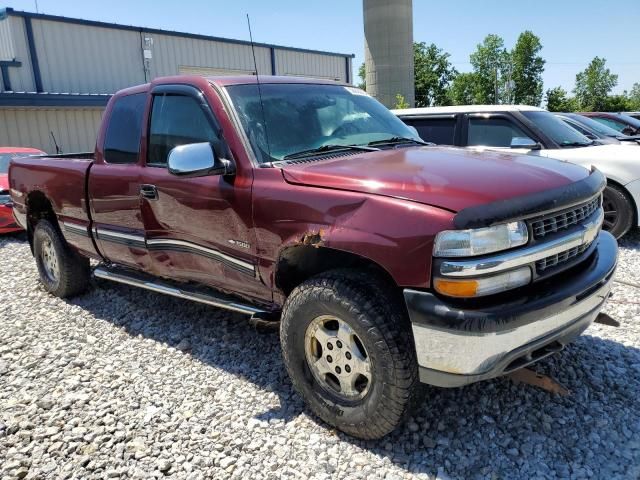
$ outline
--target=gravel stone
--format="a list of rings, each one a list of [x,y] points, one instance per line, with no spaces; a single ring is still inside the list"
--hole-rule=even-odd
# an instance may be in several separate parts
[[[103,478],[360,479],[608,478],[613,479],[640,478],[640,318],[640,288],[618,282],[604,311],[622,323],[620,329],[594,323],[578,340],[563,351],[536,364],[533,368],[556,379],[572,392],[565,398],[502,378],[455,389],[427,388],[424,402],[407,423],[382,441],[359,441],[337,432],[310,415],[293,389],[282,364],[278,334],[256,332],[244,316],[100,280],[88,293],[68,301],[51,297],[38,285],[36,267],[23,235],[0,236],[0,452],[0,478]],[[636,230],[621,240],[617,280],[640,285],[640,232]]]

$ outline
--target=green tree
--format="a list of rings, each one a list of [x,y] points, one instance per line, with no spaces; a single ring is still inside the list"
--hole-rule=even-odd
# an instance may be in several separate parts
[[[511,53],[511,61],[512,65],[511,78],[513,83],[512,102],[518,104],[524,104],[537,106],[541,104],[543,93],[543,84],[542,75],[544,71],[545,60],[539,54],[542,49],[542,45],[539,38],[530,31],[525,31],[519,36],[515,46]]]
[[[640,83],[634,83],[630,92],[628,95],[629,101],[629,109],[636,111],[640,110]]]
[[[358,70],[358,77],[362,80],[357,85],[357,87],[363,90],[366,90],[366,64],[363,62],[360,66]]]
[[[606,97],[602,105],[602,110],[613,112],[622,112],[627,111],[634,110],[633,103],[629,95],[625,92],[624,94],[620,95],[610,95]]]
[[[458,73],[454,78],[448,91],[449,102],[454,105],[467,105],[475,103],[477,84],[476,74],[472,72],[467,73]]]
[[[450,102],[447,92],[453,79],[457,73],[456,69],[452,66],[449,60],[450,55],[439,48],[434,44],[427,45],[425,42],[414,42],[414,65],[415,99],[416,107],[423,107],[439,105],[448,105]]]
[[[555,87],[546,91],[546,96],[547,110],[554,112],[573,112],[578,110],[578,105],[575,99],[567,96],[567,92],[561,87]]]
[[[507,84],[509,76],[510,64],[510,54],[504,47],[504,42],[502,38],[495,34],[491,34],[486,36],[482,43],[477,45],[476,51],[470,55],[470,59],[475,75],[476,84],[475,93],[475,103],[497,104],[505,101],[509,102],[508,94],[509,90]]]
[[[595,57],[586,69],[576,75],[576,83],[574,91],[581,108],[585,110],[597,111],[598,110],[605,110],[607,98],[612,89],[618,84],[618,75],[612,73],[606,66],[606,58]]]
[[[399,93],[397,93],[395,99],[396,97],[396,103],[394,107],[394,109],[406,109],[410,107],[409,103],[408,103],[403,95]]]

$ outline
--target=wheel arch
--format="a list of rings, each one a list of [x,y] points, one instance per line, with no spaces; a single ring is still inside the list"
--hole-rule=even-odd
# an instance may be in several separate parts
[[[275,286],[287,297],[294,288],[315,275],[340,268],[351,268],[370,271],[379,276],[391,286],[398,287],[392,276],[384,267],[367,257],[351,252],[311,243],[307,244],[290,245],[282,249],[279,255],[274,274]]]
[[[26,199],[27,221],[26,229],[31,250],[33,254],[33,233],[38,222],[43,219],[50,221],[53,226],[59,229],[58,220],[54,210],[53,205],[45,193],[39,190],[34,190],[28,194]]]

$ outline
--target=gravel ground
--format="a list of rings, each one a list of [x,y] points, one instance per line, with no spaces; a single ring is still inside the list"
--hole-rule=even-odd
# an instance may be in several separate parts
[[[554,377],[572,392],[566,398],[502,378],[459,389],[428,389],[425,403],[403,428],[379,442],[362,442],[335,432],[309,414],[291,387],[281,360],[277,333],[257,333],[242,316],[104,281],[84,296],[66,302],[47,295],[38,284],[35,266],[28,248],[19,235],[0,238],[0,478],[292,478],[386,478],[640,478],[640,289],[618,283],[606,311],[623,323],[621,328],[594,325],[571,347],[534,367]],[[636,231],[622,241],[618,279],[640,284],[640,232]]]

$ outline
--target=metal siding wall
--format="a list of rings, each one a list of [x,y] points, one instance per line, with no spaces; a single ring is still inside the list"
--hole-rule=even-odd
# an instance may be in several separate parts
[[[276,70],[279,75],[289,75],[304,76],[328,79],[338,79],[342,81],[347,81],[346,76],[345,57],[341,56],[326,55],[285,50],[276,49]]]
[[[12,61],[15,57],[12,34],[11,33],[11,25],[9,17],[5,17],[7,18],[0,20],[0,61]]]
[[[13,91],[35,91],[35,87],[33,73],[31,68],[31,64],[23,18],[10,16],[4,21],[9,21],[13,42],[14,54],[16,60],[22,62],[22,67],[9,67],[9,74]]]
[[[34,147],[49,153],[55,153],[55,148],[49,132],[53,131],[59,146],[67,153],[94,150],[96,133],[99,126],[103,110],[85,108],[81,109],[67,108],[48,109],[42,108],[26,108],[22,109],[0,108],[0,145]]]
[[[34,38],[40,65],[44,91],[53,92],[94,93],[113,93],[122,88],[145,82],[142,64],[142,52],[139,32],[82,25],[45,20],[33,19]]]
[[[207,67],[221,69],[241,70],[249,73],[254,71],[253,59],[250,46],[191,38],[187,38],[143,32],[143,37],[151,37],[153,41],[152,51],[153,57],[150,62],[152,79],[159,76],[175,75],[179,73],[179,66],[200,67]],[[270,48],[256,47],[255,52],[259,75],[270,75],[271,71],[270,54]]]

